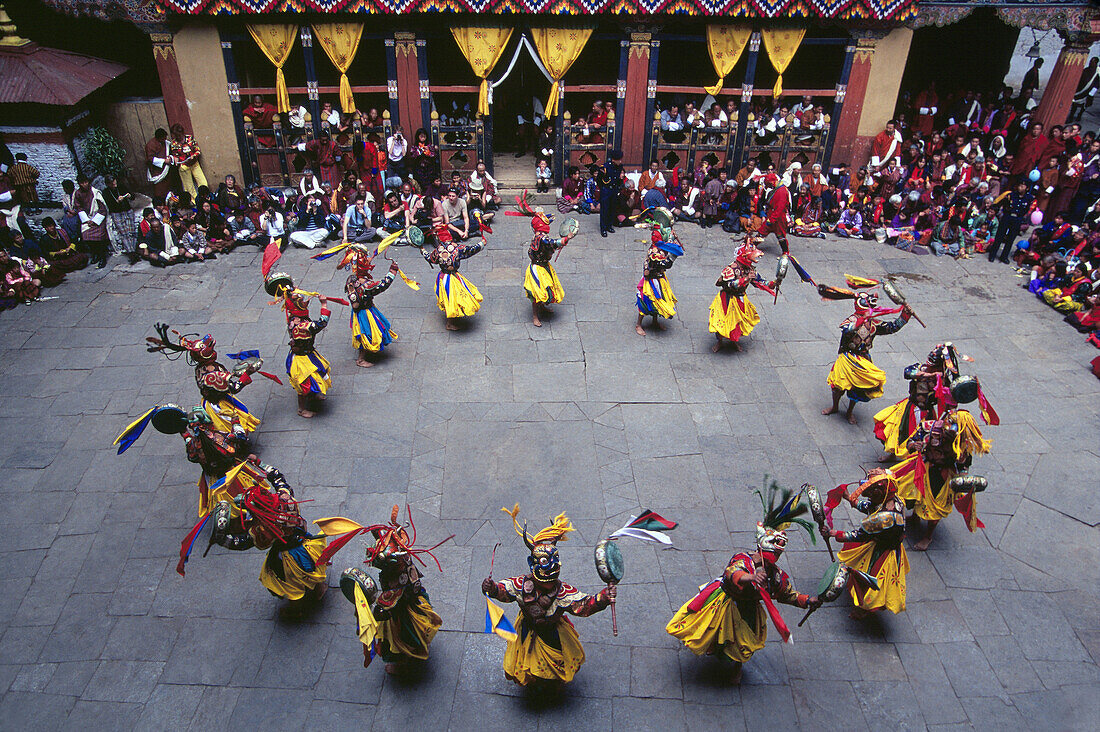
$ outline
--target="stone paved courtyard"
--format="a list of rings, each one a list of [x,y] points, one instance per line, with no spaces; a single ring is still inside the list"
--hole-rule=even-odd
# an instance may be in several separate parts
[[[221,353],[255,347],[280,374],[286,351],[283,318],[260,288],[258,253],[238,252],[206,265],[85,271],[49,293],[59,299],[0,314],[0,461],[7,528],[0,539],[0,727],[7,729],[322,729],[335,725],[396,729],[834,729],[1096,729],[1100,722],[1100,533],[1099,382],[1086,369],[1096,352],[1001,265],[906,254],[871,242],[793,239],[794,250],[818,281],[842,285],[841,274],[894,275],[929,328],[915,324],[878,341],[873,356],[889,375],[885,398],[857,409],[858,425],[819,415],[829,398],[824,381],[849,304],[823,302],[791,273],[776,304],[752,294],[763,320],[740,353],[711,354],[706,318],[718,271],[732,258],[733,242],[718,229],[681,228],[687,252],[670,273],[680,315],[663,333],[635,336],[633,296],[645,247],[643,232],[624,230],[602,240],[591,217],[557,264],[568,295],[544,328],[533,328],[521,287],[528,230],[526,220],[501,217],[489,247],[462,268],[487,297],[482,312],[458,333],[447,333],[431,295],[433,275],[415,251],[395,250],[405,270],[426,286],[418,293],[396,283],[378,302],[401,337],[374,369],[355,368],[345,308],[338,308],[319,348],[333,363],[335,385],[324,411],[310,422],[296,416],[291,390],[260,378],[240,396],[262,419],[257,450],[297,487],[307,519],[340,514],[365,522],[383,521],[393,504],[411,505],[421,543],[457,535],[439,554],[445,571],[427,570],[426,587],[445,622],[422,676],[388,679],[378,662],[364,671],[350,606],[336,590],[306,623],[280,621],[277,601],[258,584],[261,552],[196,551],[184,580],[174,570],[181,540],[195,520],[197,467],[185,460],[180,440],[149,431],[121,458],[110,443],[122,428],[155,402],[196,403],[191,369],[144,350],[155,321],[216,336]],[[940,340],[952,340],[968,355],[1003,423],[987,430],[994,451],[974,464],[992,485],[978,500],[985,529],[970,535],[957,515],[943,522],[928,553],[910,553],[908,612],[862,623],[851,621],[845,602],[819,610],[786,647],[774,638],[748,663],[740,689],[720,682],[721,666],[683,650],[662,628],[675,609],[751,542],[760,503],[750,492],[768,473],[790,487],[810,482],[824,489],[855,479],[878,455],[871,414],[906,394],[901,370]],[[485,605],[478,591],[497,541],[495,578],[524,572],[526,552],[500,508],[518,501],[533,527],[564,508],[579,529],[562,547],[563,579],[591,592],[601,587],[591,560],[593,544],[645,507],[678,522],[672,550],[624,539],[626,577],[619,590],[617,638],[607,613],[576,621],[588,661],[558,699],[533,697],[502,678],[503,639],[482,634]],[[830,559],[794,531],[782,564],[802,591],[812,591]],[[307,288],[339,296],[345,274],[290,250],[280,263]],[[338,555],[329,580],[363,559],[358,540]],[[783,607],[792,628],[802,612]],[[770,277],[774,249],[760,267]]]

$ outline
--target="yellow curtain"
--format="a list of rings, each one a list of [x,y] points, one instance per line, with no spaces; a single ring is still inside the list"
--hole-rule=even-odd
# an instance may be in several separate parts
[[[734,68],[742,54],[752,33],[752,26],[710,24],[706,29],[707,44],[710,57],[718,76],[718,82],[713,86],[703,87],[708,94],[717,95],[722,90],[725,78]]]
[[[771,63],[779,76],[772,90],[774,98],[778,98],[782,93],[782,75],[789,65],[806,33],[806,28],[783,28],[761,30],[763,42],[768,54]]]
[[[288,24],[265,24],[255,25],[249,24],[247,28],[265,56],[273,63],[276,69],[276,106],[279,113],[286,113],[290,111],[290,103],[284,74],[283,67],[294,45],[298,29],[296,25]]]
[[[340,102],[342,111],[349,114],[357,111],[347,72],[356,55],[364,27],[363,23],[322,23],[312,25],[315,36],[325,53],[340,73]]]
[[[478,115],[490,114],[488,98],[489,86],[487,78],[504,51],[513,31],[511,27],[477,26],[476,27],[450,28],[454,39],[476,75],[481,79],[478,104]]]
[[[560,83],[571,66],[579,56],[593,31],[592,27],[584,28],[532,28],[531,34],[541,61],[550,75],[554,79],[548,101],[544,109],[544,116],[549,119],[557,113]]]

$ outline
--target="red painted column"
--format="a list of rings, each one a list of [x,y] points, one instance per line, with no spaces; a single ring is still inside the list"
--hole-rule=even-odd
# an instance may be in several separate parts
[[[150,38],[153,45],[153,52],[161,88],[166,117],[169,125],[180,124],[189,132],[193,132],[187,101],[183,88],[171,34],[165,33],[151,33]]]
[[[1054,67],[1040,102],[1033,115],[1033,119],[1043,123],[1045,129],[1049,129],[1052,125],[1063,124],[1068,116],[1074,94],[1080,81],[1081,75],[1087,60],[1088,50],[1087,42],[1082,44],[1073,39],[1067,40]]]
[[[418,55],[415,34],[406,32],[396,32],[394,36],[396,59],[396,73],[399,120],[405,131],[407,139],[411,139],[417,129],[425,126],[421,105],[421,90]]]
[[[624,165],[628,167],[642,166],[649,122],[646,115],[652,33],[630,33],[630,39],[627,50],[627,65],[625,79],[624,104],[624,114],[616,121],[622,128],[622,148],[624,155]]]
[[[873,55],[877,38],[859,38],[857,42],[847,86],[842,90],[844,103],[840,118],[836,123],[836,133],[832,156],[833,164],[844,162],[853,163],[852,158],[858,135],[859,124],[866,96]]]

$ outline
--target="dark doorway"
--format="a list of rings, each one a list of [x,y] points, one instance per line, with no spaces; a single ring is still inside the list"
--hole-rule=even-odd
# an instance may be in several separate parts
[[[968,90],[983,92],[998,92],[1007,73],[1020,29],[1009,26],[1000,20],[993,9],[978,9],[961,21],[945,27],[928,27],[917,29],[914,34],[902,82],[901,90],[916,94],[934,81],[942,101],[945,96],[954,97]]]
[[[520,53],[510,74],[493,92],[493,101],[491,107],[493,130],[493,145],[498,161],[501,154],[523,153],[531,157],[537,152],[538,128],[535,123],[542,119],[541,111],[545,106],[551,85],[535,64],[528,51],[524,49]],[[494,70],[493,79],[498,79],[506,71],[514,53],[519,36],[517,32]]]

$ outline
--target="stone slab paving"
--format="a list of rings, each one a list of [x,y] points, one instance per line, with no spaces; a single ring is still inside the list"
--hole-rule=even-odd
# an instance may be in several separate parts
[[[241,396],[264,420],[256,440],[263,459],[279,466],[306,499],[306,517],[341,514],[367,521],[382,520],[392,504],[411,504],[422,540],[457,537],[441,554],[445,574],[428,569],[426,584],[445,622],[422,676],[401,681],[362,666],[350,607],[336,591],[307,623],[286,624],[256,578],[263,555],[219,550],[192,560],[186,580],[174,572],[179,543],[194,520],[196,471],[177,441],[151,431],[122,458],[109,445],[121,428],[154,402],[195,403],[190,369],[144,351],[154,321],[216,336],[221,352],[258,347],[276,372],[285,353],[284,321],[260,288],[257,253],[239,252],[204,265],[83,271],[50,293],[60,298],[0,315],[0,461],[7,527],[0,538],[0,726],[7,729],[318,729],[330,723],[433,729],[653,729],[795,727],[810,729],[1095,729],[1100,723],[1098,416],[1100,388],[1086,366],[1095,353],[1002,266],[906,254],[869,242],[795,239],[795,251],[819,281],[840,283],[842,273],[896,276],[927,323],[879,340],[874,356],[890,377],[885,399],[859,408],[857,426],[818,414],[829,398],[824,380],[848,304],[823,304],[810,287],[789,279],[777,305],[753,295],[763,319],[741,353],[711,354],[706,315],[717,273],[732,257],[734,243],[718,229],[683,228],[687,252],[671,272],[681,317],[644,339],[633,334],[634,294],[645,244],[634,229],[600,239],[591,218],[557,263],[568,297],[542,329],[532,327],[521,288],[527,233],[526,221],[502,217],[489,247],[463,267],[486,296],[484,310],[457,333],[448,333],[430,295],[433,274],[413,252],[397,250],[405,270],[427,285],[418,293],[397,284],[378,301],[401,337],[374,369],[355,368],[344,312],[338,313],[319,345],[334,364],[335,387],[323,413],[309,422],[296,417],[291,391],[261,379]],[[879,453],[871,431],[873,411],[905,395],[901,369],[947,338],[969,355],[1004,423],[987,431],[995,446],[974,468],[992,482],[978,504],[986,529],[970,535],[956,516],[942,524],[930,552],[910,555],[909,612],[856,624],[841,606],[825,607],[785,646],[772,639],[747,667],[740,689],[721,683],[717,663],[692,656],[662,630],[671,614],[738,549],[751,546],[758,504],[750,492],[768,473],[787,485],[831,486],[854,479]],[[645,507],[680,522],[672,550],[629,542],[615,638],[606,614],[576,622],[589,659],[572,685],[556,698],[535,697],[502,678],[503,641],[480,633],[485,609],[478,589],[498,540],[496,576],[523,572],[525,553],[500,508],[518,502],[533,523],[565,508],[579,530],[562,547],[565,579],[593,592],[600,586],[590,558],[593,544]],[[783,563],[801,589],[811,589],[830,560],[796,533]],[[291,250],[281,264],[309,288],[340,295],[344,275]],[[357,543],[340,557],[333,576],[362,557]],[[801,613],[783,608],[792,626]]]

